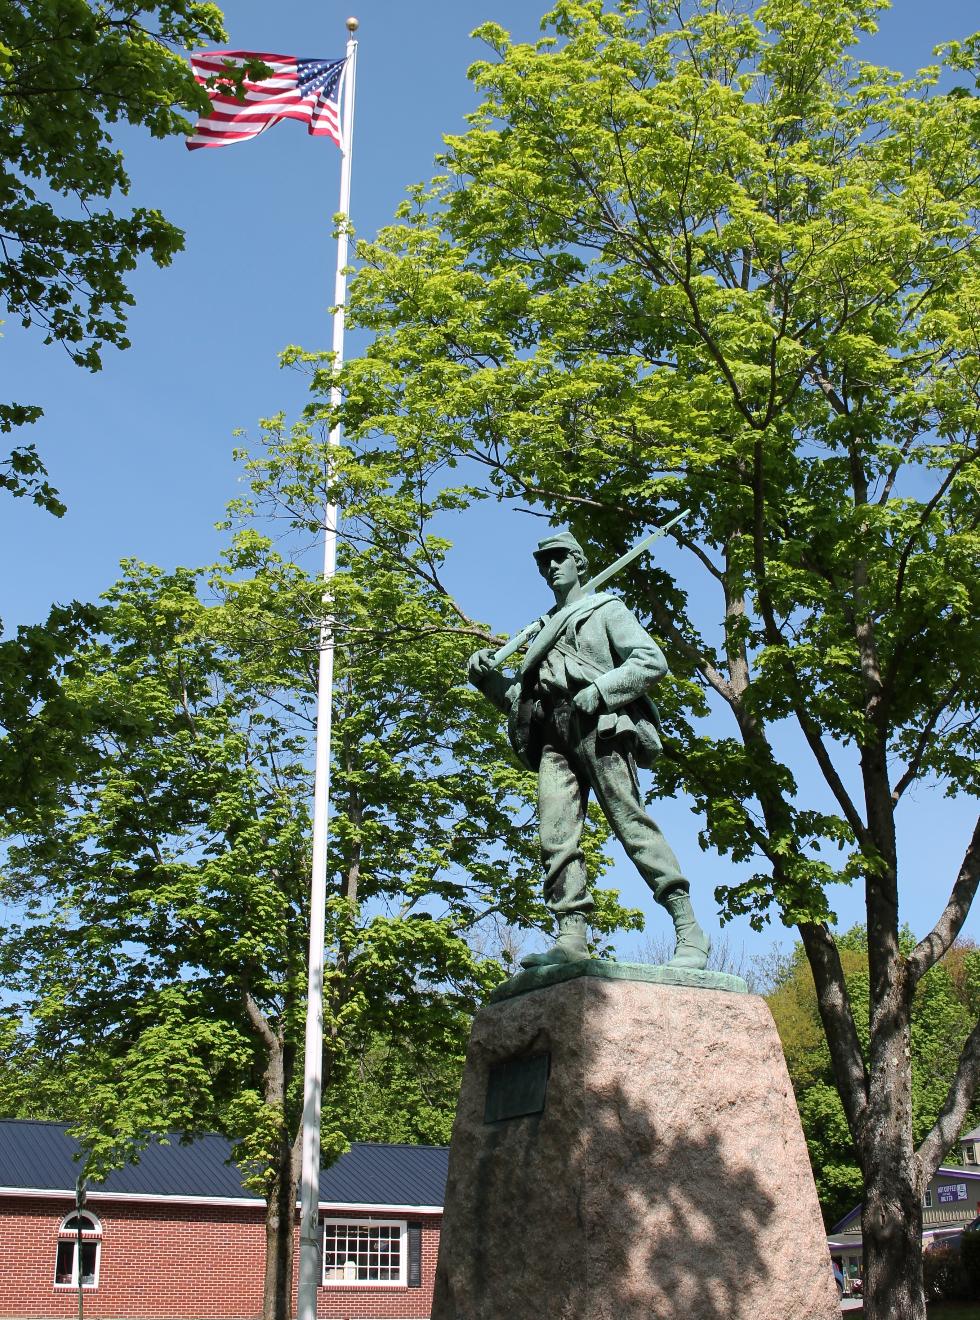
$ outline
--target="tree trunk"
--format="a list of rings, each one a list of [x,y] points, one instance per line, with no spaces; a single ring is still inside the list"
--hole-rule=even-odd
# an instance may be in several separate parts
[[[868,1133],[862,1225],[864,1248],[864,1314],[867,1320],[926,1320],[922,1270],[922,1206],[917,1181],[908,1175],[914,1164],[910,1134],[880,1131],[885,1125],[871,1124]]]
[[[266,1236],[266,1249],[263,1294],[263,1320],[290,1320],[292,1312],[294,1231],[296,1222],[297,1180],[290,1142],[284,1129],[277,1140],[275,1167],[268,1188],[265,1222]]]
[[[865,1187],[862,1215],[864,1254],[864,1313],[867,1320],[927,1320],[922,1278],[922,1191],[913,1141],[912,1127],[909,990],[902,975],[873,1009],[868,1107],[864,1119],[860,1151]]]
[[[293,1069],[293,1049],[285,1044],[282,1033],[275,1031],[248,989],[244,988],[242,994],[247,1015],[266,1053],[266,1066],[263,1080],[264,1102],[278,1114],[276,1138],[266,1190],[266,1248],[263,1289],[263,1320],[290,1320],[292,1312],[294,1235],[297,1216],[297,1191],[299,1168],[288,1133],[285,1100]]]

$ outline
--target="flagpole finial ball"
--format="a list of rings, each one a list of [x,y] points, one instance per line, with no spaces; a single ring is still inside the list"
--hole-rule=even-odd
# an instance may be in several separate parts
[[[353,16],[349,16],[346,21],[346,27],[349,32],[353,34],[359,27],[359,20]]]

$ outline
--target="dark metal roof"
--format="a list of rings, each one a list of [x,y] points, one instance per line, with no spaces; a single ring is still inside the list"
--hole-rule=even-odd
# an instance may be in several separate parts
[[[348,1153],[320,1175],[320,1201],[340,1204],[413,1205],[443,1206],[448,1166],[448,1149],[443,1147],[423,1147],[354,1143]]]
[[[443,1205],[448,1162],[447,1148],[354,1143],[350,1150],[320,1176],[320,1201],[337,1205],[354,1204],[378,1206],[439,1206]],[[242,1186],[239,1171],[230,1160],[233,1143],[218,1135],[206,1135],[185,1143],[175,1134],[167,1142],[153,1141],[136,1162],[110,1174],[103,1184],[91,1186],[92,1193],[165,1197],[261,1200]],[[0,1120],[0,1188],[72,1193],[80,1167],[74,1157],[80,1146],[68,1133],[66,1124],[28,1120]]]

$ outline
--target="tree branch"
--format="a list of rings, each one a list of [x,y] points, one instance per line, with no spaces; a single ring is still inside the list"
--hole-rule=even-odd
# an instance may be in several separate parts
[[[837,946],[827,927],[822,924],[803,922],[798,927],[815,982],[819,1009],[831,1055],[835,1076],[851,1135],[856,1145],[860,1144],[868,1100],[868,1078]]]
[[[928,502],[922,508],[915,531],[908,538],[901,555],[896,575],[895,594],[895,602],[896,608],[901,602],[909,560],[917,538],[925,528],[929,518],[941,502],[958,474],[971,462],[977,459],[977,453],[968,451],[949,469],[940,485]]]
[[[905,771],[892,789],[892,801],[897,804],[904,793],[916,778],[938,722],[958,694],[960,684],[956,683],[943,696],[930,713],[921,730],[914,751],[910,757]]]
[[[253,1027],[271,1054],[281,1048],[281,1042],[271,1028],[268,1021],[250,992],[243,987],[241,993],[244,1006],[249,1019]]]
[[[978,817],[971,840],[968,846],[945,908],[933,929],[916,947],[908,959],[909,974],[913,982],[917,981],[949,950],[960,931],[968,914],[980,882],[980,817]]]
[[[942,1110],[916,1152],[919,1167],[920,1189],[924,1188],[957,1138],[980,1081],[980,1021],[974,1027],[964,1045],[960,1055],[957,1070]]]
[[[738,695],[733,687],[716,666],[703,654],[699,648],[687,640],[679,630],[668,612],[658,600],[651,598],[646,602],[659,631],[664,637],[668,638],[673,646],[690,661],[710,686],[732,706],[738,704]]]
[[[803,703],[798,700],[799,693],[794,672],[793,679],[798,694],[793,699],[794,712],[801,729],[824,777],[862,849],[866,851],[874,845],[864,821],[846,788],[832,760],[816,723],[809,715]]]

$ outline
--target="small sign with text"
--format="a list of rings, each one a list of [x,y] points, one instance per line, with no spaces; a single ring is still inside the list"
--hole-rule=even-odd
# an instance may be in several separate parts
[[[939,1204],[944,1204],[965,1201],[968,1199],[967,1184],[963,1183],[951,1184],[940,1185],[937,1190],[938,1200]]]

